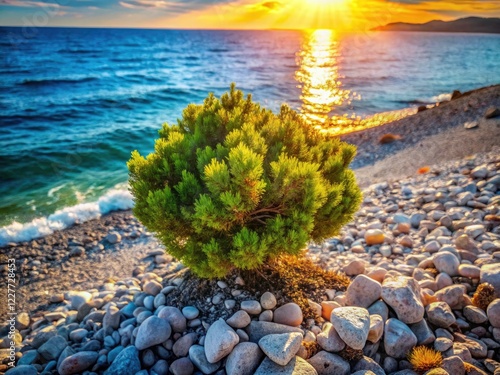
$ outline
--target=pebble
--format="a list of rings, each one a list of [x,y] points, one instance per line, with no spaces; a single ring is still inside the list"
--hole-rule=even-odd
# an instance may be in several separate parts
[[[239,337],[231,327],[223,320],[219,319],[211,325],[207,332],[205,340],[205,353],[209,363],[215,363],[230,354],[231,350],[239,343]]]
[[[38,349],[38,353],[44,358],[48,361],[52,360],[56,360],[67,345],[66,341],[63,337],[59,336],[54,336],[46,342]]]
[[[458,272],[460,276],[469,278],[474,279],[479,279],[480,277],[480,273],[481,269],[478,267],[473,265],[465,264],[461,264],[458,269]]]
[[[367,230],[364,237],[367,245],[369,246],[376,245],[384,243],[385,239],[385,236],[383,231],[379,229],[370,229],[368,230]]]
[[[219,369],[221,364],[220,362],[212,363],[209,362],[205,354],[205,350],[203,346],[198,345],[194,345],[189,348],[189,358],[194,365],[201,371],[205,374],[210,374],[214,373]]]
[[[247,312],[243,310],[239,310],[229,318],[226,322],[227,324],[233,328],[243,328],[249,325],[251,321],[251,318]]]
[[[357,275],[347,289],[346,294],[346,304],[350,306],[355,306],[367,308],[380,298],[382,289],[382,287],[380,283],[376,281],[365,275]]]
[[[417,282],[412,278],[401,276],[397,276],[393,277],[386,277],[382,285],[382,291],[381,296],[385,303],[394,309],[399,319],[404,323],[409,324],[416,323],[423,319],[425,310],[420,297],[420,288]]]
[[[451,348],[453,345],[453,341],[447,338],[441,337],[440,337],[436,339],[434,343],[434,349],[441,352],[444,352]]]
[[[187,306],[182,308],[182,313],[186,319],[191,320],[196,319],[199,315],[199,311],[196,307],[192,306]]]
[[[95,364],[100,354],[92,351],[82,351],[77,353],[70,356],[66,357],[58,367],[58,371],[60,375],[71,375],[81,373],[90,368]]]
[[[364,346],[367,339],[370,327],[370,319],[368,310],[357,307],[340,307],[333,310],[331,316],[331,321],[333,326],[342,340],[349,346],[354,349],[363,349]]]
[[[170,372],[174,375],[192,375],[194,372],[194,368],[193,364],[189,358],[185,357],[184,358],[180,358],[173,361],[169,368]]]
[[[368,340],[373,343],[377,343],[381,338],[383,334],[384,330],[385,323],[383,319],[380,315],[374,314],[375,315],[370,315],[370,326],[368,335],[367,340]]]
[[[249,341],[256,343],[263,337],[270,334],[277,334],[282,333],[297,332],[302,333],[302,329],[272,322],[258,321],[253,320],[247,329],[249,336]]]
[[[332,374],[339,375],[350,375],[350,364],[340,356],[326,351],[320,351],[315,355],[307,361],[316,369],[318,375],[328,375]]]
[[[121,242],[122,238],[120,234],[117,232],[111,232],[106,236],[106,240],[111,244],[115,244]]]
[[[365,272],[365,265],[363,261],[357,260],[353,260],[343,268],[343,272],[348,276],[355,276],[361,274]]]
[[[184,357],[188,355],[189,350],[192,345],[194,345],[197,339],[198,338],[196,333],[189,333],[179,338],[174,344],[172,350],[176,357]]]
[[[411,349],[417,344],[417,338],[405,323],[395,318],[391,318],[386,321],[384,333],[384,348],[386,353],[390,356],[398,359],[406,357]]]
[[[166,306],[162,308],[158,314],[158,318],[165,320],[172,328],[173,332],[182,333],[186,331],[187,327],[187,323],[185,314],[175,307],[170,306]],[[188,315],[193,316],[194,314]]]
[[[459,268],[460,262],[457,257],[453,254],[444,250],[443,252],[439,252],[435,254],[433,258],[433,262],[436,268],[439,272],[448,274],[450,276],[455,276],[459,275]]]
[[[160,359],[154,364],[151,370],[151,374],[154,375],[155,372],[158,375],[167,375],[169,370],[168,362],[166,360],[162,359]]]
[[[268,292],[266,292],[261,296],[260,301],[260,303],[263,309],[270,310],[275,308],[277,303],[276,297],[272,293]]]
[[[80,306],[89,301],[92,297],[92,295],[87,292],[83,292],[73,291],[68,293],[68,298],[66,298],[70,300],[72,310],[78,310]]]
[[[313,366],[312,366],[306,361],[300,357],[296,356],[285,366],[281,366],[266,357],[257,369],[254,375],[317,375],[317,373]]]
[[[140,325],[136,336],[135,345],[140,351],[158,344],[162,344],[169,339],[172,331],[170,324],[167,321],[156,316],[150,316]]]
[[[261,313],[262,312],[262,308],[259,302],[254,300],[248,300],[246,301],[242,301],[240,306],[242,310],[246,311],[248,314],[253,315],[257,315]]]
[[[163,287],[162,286],[160,283],[154,280],[151,280],[146,283],[143,288],[144,292],[153,296],[154,296],[158,295],[161,291]]]
[[[113,375],[134,374],[141,370],[141,364],[139,358],[139,353],[138,349],[134,346],[129,346],[122,350],[116,357],[109,368],[104,372],[104,375]]]
[[[432,344],[435,340],[436,338],[433,332],[430,328],[425,319],[424,319],[419,322],[411,325],[410,324],[410,328],[417,338],[417,344],[420,345],[427,345]]]
[[[5,372],[5,375],[37,375],[38,373],[37,368],[33,366],[29,365],[19,365],[17,366],[12,368]]]
[[[301,345],[303,337],[301,333],[293,332],[291,333],[275,334],[267,335],[260,339],[258,344],[264,354],[274,362],[282,366],[286,366],[297,353]]]
[[[293,303],[288,303],[281,306],[274,311],[273,321],[276,323],[281,324],[287,325],[295,327],[300,325],[303,320],[303,316],[301,308],[297,304]]]
[[[485,323],[488,319],[487,315],[484,311],[479,308],[475,306],[470,305],[464,307],[463,312],[464,316],[466,317],[469,322],[476,324],[481,324]]]
[[[323,349],[329,352],[338,352],[344,349],[346,344],[340,337],[334,327],[330,322],[326,322],[323,326],[321,333],[318,334],[316,338],[318,345]]]
[[[500,328],[500,299],[496,299],[488,305],[487,312],[487,316],[489,321],[492,326],[496,328]]]
[[[464,294],[466,291],[466,287],[463,285],[452,285],[443,288],[435,293],[435,297],[440,301],[445,302],[449,305],[452,310],[461,310],[465,305]]]
[[[225,367],[227,375],[252,375],[259,365],[264,355],[258,344],[247,342],[237,344],[231,353],[227,358]],[[208,374],[210,372],[204,372]]]
[[[486,264],[481,267],[480,278],[480,283],[489,283],[494,287],[496,296],[500,299],[500,263],[495,263],[491,264]]]
[[[429,322],[438,327],[447,328],[456,322],[456,319],[448,304],[445,302],[434,302],[427,306],[426,310]]]

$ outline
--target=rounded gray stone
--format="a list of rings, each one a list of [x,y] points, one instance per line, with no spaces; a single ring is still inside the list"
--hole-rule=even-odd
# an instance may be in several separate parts
[[[456,322],[456,319],[449,305],[445,302],[433,302],[426,307],[427,314],[429,322],[434,325],[441,328],[447,328]]]
[[[198,345],[194,345],[189,348],[189,357],[191,361],[199,370],[205,374],[210,374],[214,373],[219,369],[221,362],[212,363],[208,362],[207,358],[205,354],[205,347]]]
[[[5,372],[5,375],[37,375],[38,373],[37,369],[33,366],[29,365],[19,365],[17,366],[12,368]]]
[[[260,348],[257,344],[249,342],[243,342],[236,345],[231,353],[227,358],[225,367],[227,375],[252,375],[259,365],[264,355]]]
[[[166,306],[162,308],[158,314],[158,317],[168,322],[174,332],[182,333],[186,331],[187,327],[187,323],[186,318],[183,314],[178,308],[170,306]]]
[[[139,327],[136,338],[135,343],[136,349],[142,350],[167,341],[170,337],[172,331],[169,323],[165,320],[155,316],[151,316],[144,321]]]
[[[417,343],[417,338],[406,324],[396,319],[392,318],[386,322],[384,333],[384,347],[387,354],[392,357],[397,358],[405,358],[409,352]]]
[[[58,367],[58,371],[60,375],[70,375],[77,374],[81,373],[90,368],[95,364],[99,356],[98,352],[86,351],[82,351],[67,357],[66,357]]]
[[[328,375],[332,374],[339,375],[350,375],[350,364],[345,360],[341,357],[335,354],[324,351],[320,351],[315,355],[307,361],[316,369],[318,375]]]
[[[226,357],[239,342],[239,337],[235,332],[223,319],[220,319],[211,325],[207,332],[205,340],[205,352],[207,359],[210,363],[215,363]]]
[[[256,371],[254,375],[317,375],[317,371],[308,362],[301,358],[296,356],[285,366],[281,366],[273,362],[273,361],[266,357]]]
[[[139,352],[135,346],[129,346],[120,352],[111,365],[104,373],[104,375],[113,375],[134,374],[141,370],[141,364],[139,358]]]
[[[345,343],[340,337],[332,324],[328,322],[325,322],[322,328],[322,332],[317,335],[316,340],[319,346],[323,349],[328,352],[339,352],[345,348]]]
[[[358,350],[363,349],[367,339],[370,327],[370,317],[367,309],[356,307],[340,307],[334,309],[331,314],[331,322],[342,340],[350,347]]]
[[[259,346],[264,353],[274,362],[282,366],[286,366],[298,351],[301,345],[303,337],[301,333],[285,333],[283,334],[278,334],[268,335],[259,340]]]

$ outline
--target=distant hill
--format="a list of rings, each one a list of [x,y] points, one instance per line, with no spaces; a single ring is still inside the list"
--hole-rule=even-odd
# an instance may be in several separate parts
[[[400,22],[398,23],[391,23],[384,26],[381,26],[371,29],[377,31],[395,31],[440,32],[451,32],[474,33],[500,33],[500,18],[491,18],[469,17],[446,22],[444,21],[436,20],[421,24],[407,23]]]

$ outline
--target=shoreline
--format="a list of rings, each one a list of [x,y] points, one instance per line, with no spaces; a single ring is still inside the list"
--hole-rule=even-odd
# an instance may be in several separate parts
[[[351,166],[356,172],[361,187],[386,179],[410,175],[430,162],[451,160],[479,152],[486,152],[500,142],[500,137],[493,124],[496,120],[482,121],[488,129],[478,129],[468,132],[458,130],[465,122],[481,121],[487,108],[492,107],[500,108],[500,85],[494,85],[465,92],[457,99],[434,104],[434,106],[422,112],[418,112],[384,124],[339,135],[339,138],[358,147],[358,153]],[[26,223],[16,223],[0,227],[0,248],[9,246],[9,242],[22,243],[27,240],[9,241],[6,229],[12,230],[18,238],[23,236],[18,234],[38,232],[44,235],[37,237],[31,235],[32,239],[41,238],[56,231],[63,224],[64,230],[73,226],[110,212],[118,212],[132,207],[132,198],[128,191],[114,189],[109,190],[95,202],[84,203],[59,209],[54,214],[34,219]],[[417,163],[418,157],[389,158],[394,155],[410,149],[418,144],[423,148],[436,149],[436,145],[424,145],[422,141],[430,138],[436,143],[445,143],[453,149],[452,153],[441,153],[438,160],[434,157],[427,163]],[[390,144],[380,145],[379,140],[384,134],[393,134],[402,138]],[[453,146],[453,142],[462,139],[464,135],[471,136],[471,140],[466,142],[467,152],[463,152],[462,147]],[[79,217],[79,206],[98,205],[83,218]],[[371,173],[370,166],[385,159],[392,160],[381,165],[375,173]],[[101,211],[101,199],[105,206],[111,206]],[[409,112],[411,107],[399,111]],[[450,142],[447,138],[451,135],[454,140]],[[374,119],[382,113],[369,117]],[[418,149],[413,152],[418,155]],[[52,216],[56,222],[51,222]],[[446,131],[444,135],[438,136]]]
[[[440,343],[436,338],[444,328],[449,329],[448,350],[442,350],[450,374],[458,374],[450,363],[464,353],[470,354],[459,361],[467,363],[487,375],[500,359],[493,348],[500,347],[500,328],[484,329],[485,321],[499,319],[484,308],[471,318],[465,310],[479,282],[490,281],[500,297],[500,279],[496,270],[488,280],[484,275],[489,268],[500,269],[500,234],[499,219],[500,155],[499,140],[500,118],[484,120],[485,108],[500,107],[500,86],[494,86],[387,125],[383,129],[373,128],[348,136],[359,145],[360,156],[355,173],[364,189],[364,201],[352,221],[343,228],[339,235],[320,244],[309,243],[307,257],[324,270],[343,272],[359,283],[370,281],[372,287],[387,288],[393,278],[403,285],[414,283],[422,290],[409,302],[423,304],[418,318],[428,328],[425,333],[416,328],[415,320],[400,322],[402,312],[383,294],[373,300],[388,311],[376,310],[383,325],[400,324],[397,331],[405,333],[405,338],[391,337],[395,344],[389,347],[381,337],[392,333],[378,328],[375,342],[362,341],[365,357],[358,361],[333,358],[352,372],[363,369],[373,369],[378,374],[392,374],[408,368],[406,357],[396,352],[399,347],[409,348],[407,339]],[[142,226],[129,210],[113,212],[38,239],[2,248],[0,263],[0,297],[7,299],[7,259],[16,259],[16,312],[24,318],[17,343],[22,363],[40,372],[49,367],[43,342],[63,340],[68,349],[56,356],[60,358],[91,356],[92,360],[86,369],[99,373],[120,364],[108,355],[113,351],[131,352],[138,344],[138,338],[131,339],[125,331],[142,327],[138,314],[149,314],[165,305],[180,312],[184,306],[173,307],[166,302],[173,290],[190,293],[180,274],[185,267],[166,252],[157,239]],[[203,282],[210,294],[192,293],[189,306],[199,313],[186,327],[169,341],[172,345],[194,337],[201,340],[192,348],[210,350],[210,345],[203,346],[210,332],[208,327],[244,310],[244,301],[258,302],[259,297],[245,289],[244,283],[237,286],[234,276]],[[335,322],[328,314],[323,315],[323,301],[348,310],[358,305],[349,289],[320,297],[308,296],[325,319],[299,323],[309,340],[314,339],[325,350],[319,353],[340,352],[326,347],[320,336]],[[202,366],[190,352],[160,352],[145,350],[152,354],[154,363]],[[433,305],[437,309],[448,308],[454,323],[436,329],[433,313],[427,307]],[[381,145],[378,139],[389,131],[403,138],[390,144]],[[111,313],[120,318],[108,334],[96,317],[109,324]],[[246,328],[251,338],[260,319],[260,308]],[[429,160],[433,162],[427,173],[417,175],[414,168]],[[460,304],[448,296],[447,287],[460,294]],[[475,129],[464,129],[463,121],[480,121]],[[0,338],[6,335],[9,327],[4,318],[0,326]],[[57,373],[65,360],[61,360],[46,373]],[[7,305],[0,305],[0,317],[7,317]],[[476,337],[463,336],[474,327]],[[154,285],[156,296],[145,296]],[[126,319],[128,326],[118,329],[120,321]],[[47,334],[56,327],[62,329],[61,333]],[[268,309],[262,314],[273,315],[274,311]],[[370,158],[371,152],[384,158]],[[4,356],[0,369],[6,369]],[[84,304],[74,302],[83,298]]]
[[[500,118],[483,120],[485,109],[494,106],[500,109],[500,84],[466,93],[460,98],[391,123],[341,136],[342,140],[358,145],[358,155],[353,163],[360,187],[364,188],[382,181],[390,182],[403,177],[417,176],[417,169],[423,166],[463,159],[473,154],[491,152],[500,144]],[[78,281],[83,281],[82,288],[94,287],[106,279],[106,275],[112,270],[113,276],[122,277],[129,276],[135,267],[147,260],[150,267],[155,267],[155,252],[161,247],[157,240],[134,218],[130,209],[122,211],[113,211],[99,217],[30,241],[7,245],[3,248],[5,260],[0,259],[0,272],[6,272],[7,257],[13,257],[22,263],[21,272],[25,273],[29,286],[35,279],[37,284],[29,287],[21,286],[22,305],[31,310],[44,299],[44,291],[52,289],[51,278],[60,273],[62,277],[54,290],[59,291],[67,290]],[[399,135],[402,139],[389,144],[380,145],[379,138],[388,133]],[[118,244],[110,244],[105,237],[112,232],[120,232],[122,239]],[[480,121],[477,129],[463,129],[463,123],[468,121]],[[116,267],[124,254],[128,254],[122,267]],[[87,263],[96,265],[92,270],[82,271]],[[44,264],[55,265],[51,271],[43,269]],[[83,258],[70,252],[83,252]],[[106,269],[106,258],[112,267]]]
[[[99,375],[109,368],[107,373],[123,374],[122,357],[109,357],[112,352],[132,353],[138,369],[148,369],[154,364],[193,368],[186,374],[194,374],[194,365],[204,373],[211,373],[192,351],[210,352],[211,328],[242,316],[244,310],[250,316],[233,336],[237,341],[255,343],[268,334],[296,332],[317,343],[319,353],[298,350],[296,360],[304,366],[311,365],[320,371],[325,355],[333,365],[342,365],[344,375],[370,369],[377,374],[417,375],[406,360],[406,352],[418,345],[433,345],[444,357],[443,366],[449,375],[493,374],[499,366],[500,328],[500,235],[499,218],[500,156],[494,151],[468,159],[438,164],[433,173],[372,185],[366,190],[363,203],[352,222],[345,226],[339,235],[320,244],[309,244],[307,256],[324,270],[343,272],[353,280],[347,291],[326,289],[316,296],[308,295],[310,307],[319,310],[318,319],[305,319],[293,309],[293,320],[279,320],[278,331],[262,332],[266,325],[278,321],[278,309],[287,309],[277,294],[272,308],[263,302],[263,289],[257,295],[245,286],[245,274],[239,283],[236,274],[213,280],[190,280],[183,266],[166,253],[127,211],[110,215],[49,236],[31,249],[33,256],[20,262],[19,272],[27,282],[18,288],[23,294],[34,298],[17,310],[22,317],[18,345],[22,362],[18,364],[20,373],[30,367],[31,373],[77,373],[64,370],[70,357],[83,368]],[[165,307],[190,321],[168,341],[173,353],[157,350],[160,346],[166,348],[168,337],[146,344],[139,338],[145,319],[162,320],[165,314],[152,315]],[[362,328],[369,339],[330,335],[332,325],[338,331],[351,314],[363,314],[368,321],[377,316],[377,325]],[[479,283],[492,283],[498,298],[480,307],[470,305]],[[57,252],[61,272],[33,258],[55,256],[39,250]],[[359,357],[351,357],[328,340],[357,346]],[[48,348],[57,343],[68,348],[55,354],[51,363]],[[48,277],[27,279],[31,273],[48,269]],[[189,305],[175,303],[183,292],[189,293]],[[333,312],[341,309],[350,314],[335,320]],[[280,370],[266,358],[259,366],[274,366],[271,374]],[[153,358],[145,364],[139,361],[146,352]],[[0,337],[7,335],[8,323],[0,328]],[[397,303],[398,298],[408,298],[408,304]],[[263,359],[260,355],[255,361],[255,369]],[[186,351],[179,349],[188,340]],[[271,315],[271,322],[260,318]],[[224,367],[224,360],[213,366]],[[50,277],[58,277],[56,286]]]

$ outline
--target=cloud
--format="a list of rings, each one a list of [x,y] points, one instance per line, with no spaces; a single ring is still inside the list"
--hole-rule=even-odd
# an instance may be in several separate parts
[[[267,1],[265,2],[260,4],[262,7],[267,8],[271,10],[272,10],[276,9],[281,8],[282,5],[281,2],[277,1]]]
[[[32,1],[12,0],[0,0],[0,6],[4,6],[23,7],[44,7],[51,6],[58,7],[61,6],[57,3],[50,2],[36,1]]]

